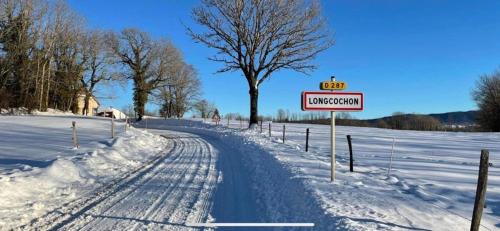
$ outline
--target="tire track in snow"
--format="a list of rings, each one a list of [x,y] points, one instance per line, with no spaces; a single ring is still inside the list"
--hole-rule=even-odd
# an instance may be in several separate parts
[[[145,177],[139,181],[130,185],[134,187],[127,188],[123,191],[107,199],[110,200],[100,204],[88,212],[87,215],[94,218],[78,229],[86,229],[94,227],[101,227],[103,222],[114,216],[109,215],[113,213],[115,218],[120,216],[125,217],[126,214],[119,214],[121,210],[124,211],[129,210],[132,208],[120,206],[121,205],[132,197],[136,196],[137,190],[150,182],[161,173],[166,164],[176,164],[179,158],[184,151],[186,146],[183,142],[178,142],[174,141],[174,145],[178,148],[173,149],[173,152],[163,160],[161,164],[152,171],[145,175]],[[136,201],[132,209],[139,213],[145,210],[144,208],[138,207],[144,205],[143,199],[149,199],[156,198],[152,195],[148,195],[147,197],[139,197],[139,201]],[[81,217],[79,222],[85,223],[85,221],[81,221]],[[122,221],[123,224],[128,222]],[[78,221],[76,223],[78,227]]]
[[[181,185],[177,190],[180,196],[175,200],[179,201],[175,208],[164,207],[162,210],[168,209],[167,212],[159,211],[154,215],[161,219],[162,214],[169,214],[168,219],[165,217],[171,223],[186,222],[188,216],[191,215],[195,217],[200,215],[196,211],[200,212],[204,210],[196,210],[195,204],[200,198],[199,196],[203,188],[205,183],[212,183],[213,187],[217,182],[209,181],[210,171],[210,164],[214,158],[212,156],[213,152],[211,152],[210,145],[206,141],[199,139],[199,154],[203,158],[199,158],[196,164],[197,166],[194,174]],[[208,198],[202,202],[209,203]],[[177,209],[179,208],[189,208],[187,209]],[[208,210],[204,212],[207,214]],[[203,207],[207,208],[209,207],[205,206]]]
[[[106,213],[99,213],[99,211],[90,211],[87,215],[93,218],[100,218],[98,224],[92,221],[85,225],[85,229],[95,227],[99,227],[99,229],[127,229],[146,228],[148,229],[157,227],[168,228],[180,227],[185,221],[184,217],[177,214],[190,214],[191,208],[181,201],[196,199],[196,195],[185,192],[184,187],[194,185],[194,180],[200,173],[201,166],[207,154],[207,148],[203,147],[203,143],[200,138],[181,138],[173,142],[178,142],[178,146],[186,148],[179,151],[178,152],[181,157],[170,163],[161,165],[157,167],[160,171],[149,179],[134,192],[118,204],[108,204],[114,209],[108,209]],[[143,195],[150,190],[154,190],[152,194]],[[203,183],[206,179],[202,179],[198,182]],[[133,213],[129,212],[133,209]],[[165,218],[169,218],[167,222]]]
[[[153,220],[174,224],[182,224],[185,222],[179,219],[171,220],[167,219],[180,210],[182,211],[190,208],[182,207],[179,209],[179,203],[186,194],[183,189],[184,185],[190,185],[193,179],[197,173],[197,170],[200,166],[200,161],[203,157],[200,147],[199,143],[200,143],[199,139],[193,140],[196,145],[190,144],[198,149],[193,151],[190,160],[182,163],[182,169],[186,169],[186,171],[176,177],[180,179],[173,184],[169,188],[169,193],[164,194],[163,197],[158,200],[158,203],[152,205],[148,210],[145,216]],[[141,223],[135,223],[132,229],[137,228]],[[160,206],[166,202],[171,206]]]
[[[34,225],[31,227],[40,229],[83,230],[97,229],[102,230],[171,229],[195,229],[184,225],[188,218],[200,221],[208,219],[208,214],[212,204],[211,197],[217,183],[217,172],[215,168],[216,154],[208,143],[197,136],[183,133],[182,137],[172,139],[173,147],[169,153],[157,159],[148,167],[128,177],[101,194],[98,199],[88,199],[92,203],[77,204],[78,208],[69,209],[64,208],[50,217],[59,216],[59,219],[46,219],[43,226]]]
[[[29,230],[33,229],[38,230],[54,230],[60,227],[76,217],[76,216],[97,205],[109,196],[123,189],[125,185],[137,180],[150,171],[164,159],[165,155],[175,148],[175,143],[170,149],[165,152],[161,152],[164,154],[159,154],[154,158],[140,167],[128,173],[124,174],[121,178],[114,180],[107,185],[101,186],[88,196],[66,203],[62,206],[29,223],[18,228],[24,230]]]
[[[198,211],[190,213],[186,219],[186,223],[198,223],[207,222],[208,213],[212,208],[212,203],[209,202],[215,193],[214,189],[218,182],[219,177],[219,173],[216,167],[216,161],[218,160],[218,156],[211,145],[210,145],[205,141],[204,143],[207,147],[211,157],[207,167],[205,181],[202,186],[194,203],[193,208]]]

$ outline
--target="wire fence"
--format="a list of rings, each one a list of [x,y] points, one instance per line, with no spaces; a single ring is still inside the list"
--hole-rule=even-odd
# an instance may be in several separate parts
[[[400,161],[417,160],[440,162],[444,161],[461,165],[478,165],[479,159],[471,161],[470,155],[477,155],[481,149],[488,149],[494,152],[500,151],[500,144],[496,138],[488,140],[478,140],[484,138],[478,137],[469,138],[472,133],[455,133],[453,138],[447,137],[451,132],[433,132],[430,137],[428,132],[379,129],[380,130],[396,131],[396,134],[390,135],[379,135],[369,134],[345,127],[343,127],[348,129],[338,129],[336,133],[336,153],[342,155],[347,155],[349,151],[347,143],[347,135],[352,136],[353,150],[359,162],[382,161],[387,161],[386,167],[389,168],[391,157],[391,153],[394,162]],[[325,147],[329,148],[329,145],[324,144],[330,142],[330,129],[328,125],[318,125],[287,123],[279,123],[267,121],[263,121],[258,123],[257,130],[265,135],[275,137],[281,140],[285,139],[300,144],[302,143],[305,151],[305,143],[309,144],[308,149],[319,149],[318,155],[324,154],[329,156],[329,153],[322,152]],[[228,120],[219,122],[219,124],[233,129],[239,129],[243,130],[248,128],[250,122],[243,120]],[[462,155],[442,155],[443,152],[448,153],[463,145],[464,138],[468,145],[468,150],[459,150]],[[500,157],[497,155],[492,155],[490,167],[500,168]],[[309,136],[307,136],[307,130],[309,130]],[[417,135],[410,135],[413,133],[417,133]]]
[[[500,134],[461,132],[446,132],[408,131],[372,128],[365,128],[337,126],[336,139],[336,149],[337,161],[347,163],[349,160],[349,150],[347,140],[347,135],[351,135],[354,160],[354,169],[363,167],[369,171],[378,171],[378,174],[384,174],[401,177],[418,185],[434,185],[450,183],[459,183],[461,188],[457,193],[467,201],[473,201],[481,150],[486,149],[490,150],[490,173],[489,188],[500,188]],[[279,123],[268,121],[263,121],[258,124],[256,130],[266,137],[272,137],[286,144],[294,145],[319,161],[318,168],[328,167],[330,159],[330,147],[331,137],[329,125],[319,125],[288,123]],[[471,221],[463,211],[451,209],[446,205],[447,199],[429,201],[433,206],[449,212],[469,221]],[[241,120],[225,120],[218,124],[236,130],[243,130],[248,129],[249,125],[248,121]],[[500,199],[500,191],[489,192],[489,203],[493,203]],[[428,193],[434,193],[436,198],[440,198],[439,190],[430,187]],[[485,229],[490,230],[487,226],[480,225]]]

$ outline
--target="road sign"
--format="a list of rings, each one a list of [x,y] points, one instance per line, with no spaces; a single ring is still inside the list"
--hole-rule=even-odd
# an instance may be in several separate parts
[[[313,91],[303,91],[302,94],[302,110],[307,111],[363,111],[363,93],[357,92],[335,92]]]
[[[347,88],[347,83],[339,81],[324,81],[320,83],[320,89],[323,90],[343,90]]]

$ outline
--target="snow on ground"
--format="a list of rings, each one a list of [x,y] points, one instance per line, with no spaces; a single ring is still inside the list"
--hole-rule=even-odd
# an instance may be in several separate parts
[[[140,166],[145,162],[155,157],[167,144],[166,140],[158,136],[133,128],[125,132],[124,123],[116,122],[116,138],[112,139],[110,130],[111,122],[109,118],[84,117],[72,116],[58,116],[48,112],[49,116],[0,116],[0,229],[7,229],[16,227],[26,223],[64,204],[88,194],[97,188]],[[80,148],[73,150],[71,136],[72,132],[71,125],[72,121],[76,121],[77,131]]]
[[[148,131],[156,132],[164,130],[170,130],[188,133],[202,138],[204,141],[217,156],[216,169],[219,176],[219,183],[216,187],[214,195],[207,204],[212,204],[214,208],[210,212],[211,222],[220,223],[248,222],[281,223],[315,223],[315,228],[304,228],[298,230],[335,230],[337,218],[325,213],[311,191],[307,189],[300,178],[295,178],[291,172],[258,144],[248,141],[246,137],[222,130],[217,130],[197,122],[171,119],[167,120],[159,119],[148,119]],[[135,126],[145,127],[147,121],[143,121]],[[233,230],[236,228],[232,227],[219,230]],[[255,228],[239,229],[237,230],[255,230]],[[189,219],[185,225],[190,226]]]
[[[282,132],[283,124],[272,123],[272,139],[268,137],[268,123],[264,123],[263,132],[246,130],[245,121],[241,126],[239,121],[230,121],[230,129],[226,129],[227,121],[223,121],[218,130],[245,137],[251,143],[257,143],[294,173],[294,177],[302,180],[308,189],[312,190],[321,203],[324,209],[340,219],[337,224],[339,228],[359,230],[374,229],[420,229],[443,230],[469,230],[475,194],[480,150],[485,148],[490,150],[490,162],[494,165],[490,168],[486,207],[483,213],[482,230],[495,230],[500,228],[500,133],[471,133],[400,131],[385,129],[349,127],[337,126],[337,179],[335,183],[330,183],[330,144],[329,125],[286,124],[286,143],[282,145]],[[349,173],[346,134],[352,135],[355,164],[355,173]],[[394,158],[391,174],[387,176],[393,136],[395,141]],[[310,128],[310,151],[305,153],[305,128]]]
[[[337,127],[337,180],[332,184],[329,179],[329,126],[286,124],[286,140],[284,145],[281,132],[283,124],[272,124],[272,138],[268,137],[267,125],[262,131],[241,129],[238,121],[230,121],[230,128],[186,120],[168,120],[149,118],[134,125],[141,128],[123,132],[123,123],[117,123],[117,138],[110,139],[110,118],[91,118],[71,116],[1,116],[0,122],[0,229],[6,229],[29,223],[23,228],[101,229],[126,228],[153,229],[192,229],[188,222],[313,222],[316,230],[469,230],[476,184],[480,149],[490,148],[491,162],[487,200],[482,222],[484,230],[500,230],[500,182],[498,133],[461,133],[398,131],[371,128]],[[345,134],[352,134],[355,160],[355,173],[349,173]],[[70,122],[77,121],[80,149],[72,149]],[[304,151],[305,130],[308,126],[311,130],[309,153]],[[395,142],[393,170],[387,175],[393,138]],[[165,140],[148,132],[171,136]],[[28,223],[38,216],[37,222]],[[160,149],[169,154],[159,154]]]

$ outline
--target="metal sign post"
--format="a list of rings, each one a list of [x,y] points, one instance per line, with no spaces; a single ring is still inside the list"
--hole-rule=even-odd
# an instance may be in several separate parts
[[[335,179],[335,166],[336,160],[335,145],[336,147],[335,138],[336,133],[335,128],[335,118],[336,114],[335,111],[331,111],[331,181],[333,182]]]
[[[364,100],[363,93],[357,92],[340,92],[337,90],[342,90],[346,88],[347,84],[344,82],[337,82],[334,76],[331,76],[331,81],[325,81],[319,86],[323,90],[332,90],[330,91],[304,91],[301,98],[302,102],[302,110],[307,111],[331,111],[331,134],[330,132],[331,140],[331,179],[332,183],[335,179],[336,161],[336,132],[335,123],[336,111],[363,111]]]
[[[335,176],[336,158],[336,154],[335,150],[336,144],[336,139],[335,134],[336,136],[335,123],[336,112],[331,110],[331,180],[332,182],[335,180]],[[335,82],[335,76],[331,76],[331,81],[334,82]]]

